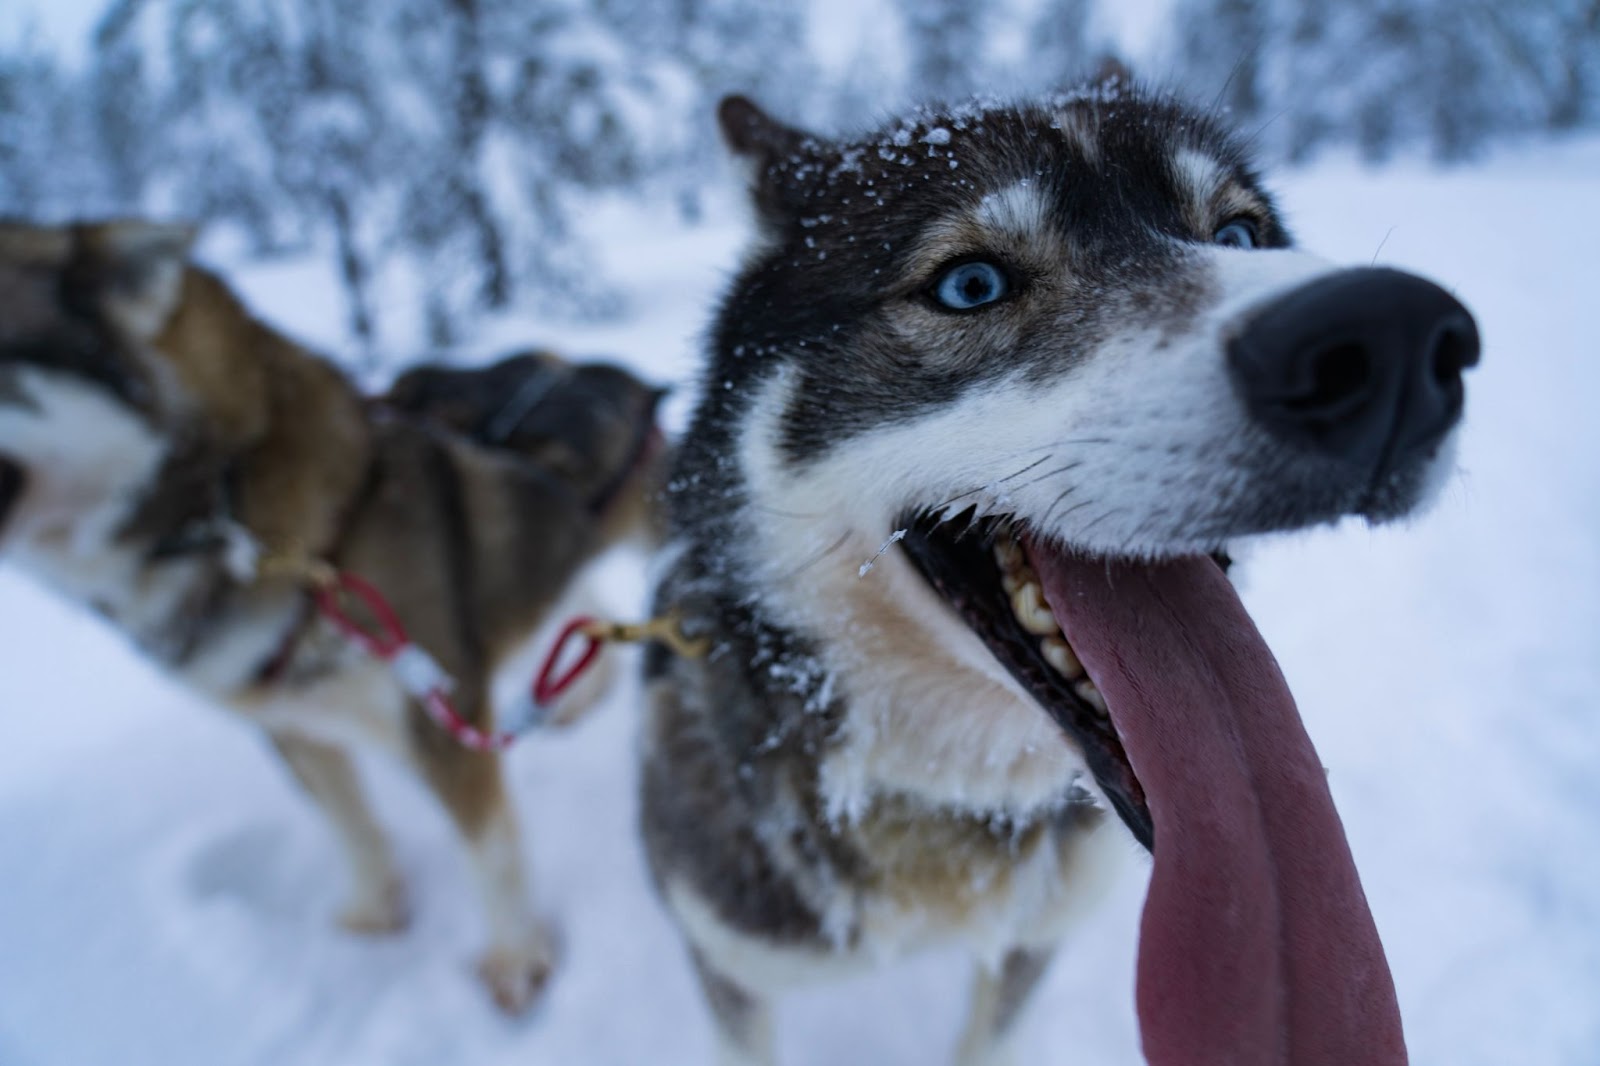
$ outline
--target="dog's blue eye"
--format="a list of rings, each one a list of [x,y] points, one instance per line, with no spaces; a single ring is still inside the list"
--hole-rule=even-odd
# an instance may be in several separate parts
[[[942,306],[954,310],[970,310],[997,301],[1008,292],[1008,283],[1005,273],[996,265],[981,260],[961,264],[950,269],[940,278],[934,291],[935,297]]]
[[[1233,220],[1220,227],[1213,236],[1214,243],[1231,248],[1251,249],[1257,246],[1257,234],[1253,224],[1245,220]]]

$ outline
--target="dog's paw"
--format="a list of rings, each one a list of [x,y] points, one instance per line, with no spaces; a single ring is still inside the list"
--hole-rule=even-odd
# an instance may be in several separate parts
[[[541,933],[526,946],[518,948],[499,947],[490,949],[478,963],[477,972],[498,1008],[508,1015],[518,1016],[526,1013],[537,1003],[549,982],[555,966],[555,952],[549,937]]]
[[[397,934],[408,928],[411,918],[409,899],[404,882],[396,878],[356,893],[337,913],[337,922],[346,932],[365,937],[377,937]]]

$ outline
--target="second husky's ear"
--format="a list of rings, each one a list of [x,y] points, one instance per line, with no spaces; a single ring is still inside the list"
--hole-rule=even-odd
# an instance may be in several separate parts
[[[47,269],[59,269],[69,261],[72,253],[72,239],[69,232],[58,227],[38,226],[6,218],[0,218],[0,260],[32,267]]]
[[[79,229],[80,253],[106,312],[132,335],[147,342],[159,334],[181,302],[184,277],[198,228],[187,223],[161,223],[131,220],[83,226]]]
[[[1091,80],[1093,86],[1109,88],[1119,86],[1125,88],[1131,86],[1134,80],[1132,73],[1120,57],[1112,53],[1106,53],[1101,57]]]
[[[779,225],[798,208],[799,191],[796,187],[796,166],[820,144],[814,136],[774,119],[748,98],[740,95],[729,95],[722,100],[716,113],[724,142],[744,166],[762,225]]]

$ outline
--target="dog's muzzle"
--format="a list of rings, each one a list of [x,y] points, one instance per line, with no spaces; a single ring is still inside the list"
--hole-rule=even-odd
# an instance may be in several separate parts
[[[1465,307],[1441,287],[1408,273],[1382,268],[1345,270],[1295,288],[1256,311],[1228,344],[1228,362],[1233,381],[1254,419],[1283,442],[1343,462],[1374,482],[1416,458],[1431,454],[1460,418],[1463,405],[1463,371],[1478,363],[1480,347],[1477,325]]]

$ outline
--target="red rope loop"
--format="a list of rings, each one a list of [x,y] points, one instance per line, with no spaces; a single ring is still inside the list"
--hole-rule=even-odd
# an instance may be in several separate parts
[[[604,640],[595,632],[595,619],[581,615],[569,621],[561,630],[552,646],[534,683],[532,694],[534,702],[538,707],[548,707],[575,683],[593,664],[602,650]],[[580,638],[588,642],[574,662],[558,675],[557,668],[575,638]]]
[[[352,573],[339,571],[331,583],[316,586],[315,594],[319,610],[345,635],[359,644],[376,657],[387,660],[391,658],[410,642],[409,636],[392,606],[376,587]],[[358,600],[376,622],[376,629],[367,629],[353,619],[344,608],[343,598],[346,594]]]
[[[407,691],[420,702],[430,718],[462,745],[475,751],[496,752],[506,749],[518,734],[484,732],[462,717],[449,698],[450,679],[411,640],[395,609],[377,587],[353,573],[341,571],[313,588],[319,612],[346,637],[374,657],[390,665]],[[547,709],[580,679],[599,657],[606,639],[605,632],[591,617],[580,617],[570,620],[559,633],[532,686],[534,708]],[[357,621],[345,607],[354,600],[372,620],[371,626]],[[570,646],[578,639],[586,642],[569,666],[561,668],[562,661],[570,657]]]
[[[514,733],[485,733],[462,717],[448,696],[449,678],[441,673],[424,692],[412,691],[399,661],[413,645],[396,611],[376,586],[351,573],[339,571],[332,581],[316,585],[314,593],[319,611],[345,636],[374,657],[396,668],[402,684],[419,701],[430,718],[463,746],[475,751],[496,752],[505,750],[516,738]],[[370,629],[356,621],[344,607],[347,596],[359,602],[375,623]],[[438,666],[424,656],[426,675],[438,671]]]

